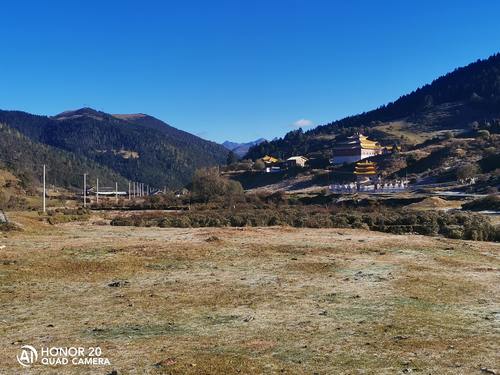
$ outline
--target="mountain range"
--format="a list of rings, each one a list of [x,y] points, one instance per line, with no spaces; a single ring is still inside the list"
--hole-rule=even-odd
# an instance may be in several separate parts
[[[361,131],[384,144],[400,144],[405,149],[415,149],[446,133],[448,137],[479,129],[487,130],[492,133],[499,133],[500,123],[500,53],[486,59],[477,61],[438,78],[431,83],[374,110],[332,122],[304,132],[300,129],[289,132],[284,137],[270,141],[260,139],[246,143],[226,142],[222,145],[202,139],[146,114],[110,114],[90,108],[66,111],[54,116],[41,116],[19,111],[0,110],[0,169],[5,169],[17,176],[26,188],[40,182],[42,163],[47,165],[49,183],[66,187],[81,187],[81,174],[88,173],[91,181],[98,176],[104,185],[118,182],[121,186],[129,181],[138,181],[159,188],[166,187],[174,189],[188,184],[196,169],[226,163],[229,150],[241,157],[256,159],[268,154],[283,158],[300,154],[324,160],[331,156],[332,144],[337,137]],[[490,147],[489,153],[499,153],[494,141],[478,141],[477,148]],[[477,161],[488,156],[477,153]]]
[[[110,183],[117,180],[123,183],[127,180],[138,181],[157,187],[177,188],[188,183],[196,169],[225,163],[227,151],[224,147],[175,128],[154,117],[143,114],[109,114],[89,108],[83,108],[76,110],[63,112],[55,116],[40,116],[18,111],[0,111],[1,132],[10,134],[3,141],[0,160],[5,167],[17,175],[32,180],[38,178],[42,163],[48,164],[48,168],[54,176],[49,177],[65,186],[78,186],[82,183],[75,177],[86,171],[89,175],[102,176],[103,183]],[[54,168],[56,158],[63,164],[60,168]],[[24,155],[28,147],[32,156],[28,158]]]
[[[249,150],[252,146],[258,145],[261,143],[266,142],[266,139],[262,138],[257,139],[257,140],[245,143],[239,143],[230,141],[226,141],[222,143],[223,146],[229,150],[234,152],[238,157],[243,157]]]

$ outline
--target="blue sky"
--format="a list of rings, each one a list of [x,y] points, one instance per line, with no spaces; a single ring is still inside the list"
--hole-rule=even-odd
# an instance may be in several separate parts
[[[2,2],[0,26],[0,108],[24,110],[32,113],[52,115],[66,110],[88,106],[111,113],[149,113],[179,128],[218,142],[226,140],[244,141],[281,136],[298,125],[306,128],[374,108],[416,88],[455,68],[500,51],[499,1],[332,1],[299,0],[157,1],[18,1]]]

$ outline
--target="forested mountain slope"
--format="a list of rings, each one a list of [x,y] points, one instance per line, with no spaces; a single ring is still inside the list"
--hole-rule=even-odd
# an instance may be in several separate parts
[[[10,171],[20,179],[21,183],[26,190],[34,190],[41,183],[43,163],[47,165],[47,184],[81,189],[83,184],[82,173],[88,173],[92,178],[88,184],[92,184],[98,176],[103,185],[113,185],[116,181],[124,190],[128,181],[117,173],[87,158],[34,141],[19,132],[5,125],[0,124],[0,168]]]
[[[382,141],[400,143],[417,144],[433,136],[436,132],[448,130],[462,131],[468,129],[474,122],[483,123],[495,123],[500,117],[500,54],[496,54],[487,59],[480,60],[447,74],[416,90],[374,110],[319,126],[306,132],[294,131],[277,140],[260,144],[251,148],[247,156],[255,159],[267,154],[275,154],[283,157],[310,152],[319,152],[330,146],[334,136],[361,130],[366,133],[372,134]]]
[[[130,180],[139,181],[157,187],[177,188],[187,183],[196,169],[224,163],[227,155],[227,150],[223,147],[172,127],[150,116],[144,115],[113,115],[87,108],[78,110],[65,112],[53,117],[39,116],[17,111],[0,111],[0,122],[18,130],[33,141],[73,153],[77,158],[82,156],[110,169]]]

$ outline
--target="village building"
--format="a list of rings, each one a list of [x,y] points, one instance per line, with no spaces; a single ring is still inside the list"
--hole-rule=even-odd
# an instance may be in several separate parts
[[[270,166],[279,162],[279,159],[276,158],[272,156],[267,155],[263,157],[262,160],[266,166]]]
[[[109,196],[113,197],[117,195],[122,196],[126,196],[128,193],[125,191],[120,191],[115,189],[117,188],[113,187],[99,187],[99,190],[92,186],[92,187],[87,188],[87,195],[90,196],[93,194],[97,196]]]
[[[305,166],[308,161],[308,160],[306,157],[302,156],[293,156],[289,158],[288,158],[285,163],[287,167],[301,167],[301,168],[305,167]]]
[[[332,164],[342,164],[346,163],[348,164],[356,162],[360,160],[378,155],[382,153],[383,149],[379,143],[370,139],[362,134],[358,133],[342,141],[336,143],[333,149],[333,155]]]
[[[265,168],[265,172],[268,173],[278,173],[282,172],[282,170],[280,166],[269,166]]]
[[[185,188],[183,188],[180,190],[175,191],[175,197],[180,197],[185,196],[189,194],[189,190]]]

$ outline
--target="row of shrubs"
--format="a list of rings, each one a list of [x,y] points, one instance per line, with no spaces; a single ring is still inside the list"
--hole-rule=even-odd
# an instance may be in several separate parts
[[[462,208],[466,210],[477,211],[489,210],[496,211],[500,211],[500,196],[496,195],[489,195],[489,196],[471,201],[466,203],[462,205]]]
[[[392,210],[383,212],[334,212],[328,209],[316,210],[311,210],[295,208],[288,208],[280,210],[264,209],[247,210],[240,212],[235,212],[228,210],[200,211],[166,214],[137,214],[125,217],[117,217],[111,220],[111,225],[124,226],[177,227],[207,227],[284,226],[318,228],[358,228],[398,234],[414,233],[425,235],[441,235],[451,238],[484,241],[500,241],[500,228],[493,226],[488,218],[477,214],[458,212],[453,213],[421,211]]]
[[[58,208],[51,210],[47,211],[47,221],[52,225],[71,222],[76,221],[87,221],[90,217],[90,212],[88,209],[80,208]],[[40,216],[43,213],[39,212]]]
[[[55,216],[59,214],[68,215],[89,215],[91,211],[88,209],[80,207],[76,207],[78,208],[58,208],[52,209],[47,211],[47,216]],[[43,214],[40,210],[39,214],[41,215]]]

